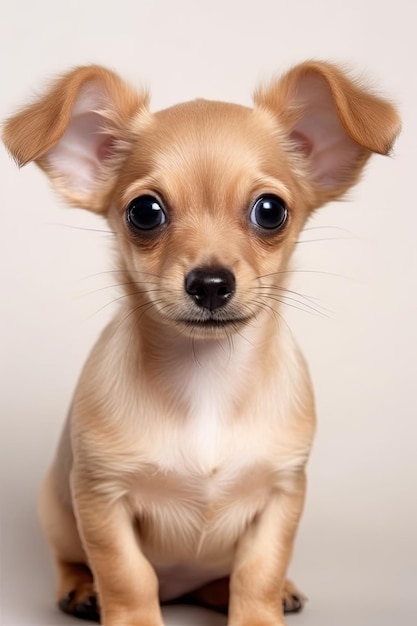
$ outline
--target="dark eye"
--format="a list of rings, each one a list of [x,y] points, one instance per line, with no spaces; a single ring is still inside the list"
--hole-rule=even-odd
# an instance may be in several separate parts
[[[151,195],[144,195],[136,198],[128,205],[127,212],[127,219],[130,226],[138,230],[149,231],[157,228],[166,222],[166,216],[159,200]]]
[[[277,230],[283,227],[287,220],[288,212],[285,202],[279,197],[272,194],[267,194],[259,197],[255,202],[250,214],[250,221],[257,226],[269,230]]]

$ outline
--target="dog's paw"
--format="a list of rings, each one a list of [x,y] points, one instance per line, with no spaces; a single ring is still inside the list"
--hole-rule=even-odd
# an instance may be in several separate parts
[[[94,592],[88,595],[85,593],[80,593],[79,590],[72,590],[57,602],[60,610],[77,618],[90,621],[100,622],[100,615],[96,596]]]
[[[90,570],[86,566],[80,565],[64,564],[62,568],[63,577],[58,596],[58,608],[65,613],[84,620],[100,622],[100,613],[97,598],[97,594],[94,585],[93,577]]]
[[[307,599],[297,588],[290,580],[286,580],[282,593],[282,602],[284,613],[296,613],[301,611]]]

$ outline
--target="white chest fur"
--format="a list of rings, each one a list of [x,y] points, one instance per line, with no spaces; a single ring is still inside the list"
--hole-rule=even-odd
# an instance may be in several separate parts
[[[170,382],[185,409],[184,414],[174,419],[163,415],[150,430],[143,472],[139,472],[129,495],[131,505],[140,522],[145,551],[154,564],[167,567],[180,562],[203,562],[209,566],[222,569],[231,559],[234,544],[250,521],[265,505],[272,485],[265,437],[259,437],[253,416],[242,416],[241,395],[251,376],[247,354],[252,346],[244,339],[240,337],[234,346],[217,342],[205,344],[204,348],[180,355]]]

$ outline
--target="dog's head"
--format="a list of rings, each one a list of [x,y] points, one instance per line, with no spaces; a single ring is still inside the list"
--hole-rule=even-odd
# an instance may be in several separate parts
[[[373,152],[388,154],[399,129],[399,118],[393,106],[346,77],[337,67],[326,63],[310,62],[299,65],[255,94],[253,109],[226,103],[197,100],[151,114],[147,107],[147,96],[134,91],[114,73],[97,66],[77,68],[57,81],[45,96],[10,119],[4,129],[4,143],[21,166],[33,160],[48,173],[60,193],[72,204],[105,215],[118,240],[122,271],[126,274],[129,292],[147,316],[199,335],[214,336],[247,323],[263,310],[276,306],[273,289],[279,285],[299,232],[311,212],[329,200],[341,197],[356,181],[367,159]]]

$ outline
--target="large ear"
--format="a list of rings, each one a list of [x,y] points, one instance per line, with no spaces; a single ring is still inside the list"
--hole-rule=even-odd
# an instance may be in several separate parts
[[[100,66],[87,66],[76,68],[55,81],[45,95],[7,121],[3,130],[3,141],[20,166],[34,160],[50,176],[58,190],[71,204],[98,212],[105,212],[105,204],[121,161],[129,145],[129,121],[147,105],[147,95],[138,94],[114,73]]]
[[[307,62],[295,67],[280,79],[274,81],[268,86],[257,90],[254,97],[255,105],[267,110],[275,116],[291,140],[291,145],[297,153],[304,156],[311,180],[316,189],[319,203],[339,197],[355,182],[366,161],[372,153],[388,154],[400,129],[400,118],[392,104],[372,93],[358,82],[350,79],[336,66],[323,62]]]

